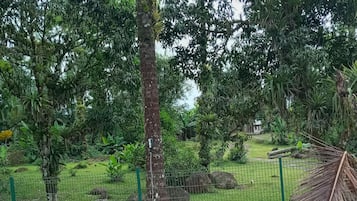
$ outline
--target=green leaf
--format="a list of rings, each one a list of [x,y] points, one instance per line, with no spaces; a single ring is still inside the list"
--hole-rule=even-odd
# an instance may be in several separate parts
[[[63,21],[63,20],[62,16],[58,15],[57,17],[56,15],[54,19],[56,23],[59,23]]]
[[[102,136],[102,141],[104,145],[107,145],[108,143],[108,139],[106,137]]]
[[[303,145],[302,141],[298,141],[297,145],[296,146],[299,151],[301,151],[303,147]]]
[[[117,165],[118,163],[117,158],[113,155],[111,155],[109,159],[110,161],[110,163],[114,164],[112,165]]]
[[[0,71],[8,72],[12,70],[12,66],[11,65],[8,61],[2,60],[0,60]]]
[[[0,146],[0,159],[1,161],[6,159],[7,151],[7,150],[6,146]]]

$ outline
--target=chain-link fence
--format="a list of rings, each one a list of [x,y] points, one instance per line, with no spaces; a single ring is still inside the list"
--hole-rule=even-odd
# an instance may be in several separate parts
[[[214,166],[211,166],[210,170],[166,172],[166,191],[170,196],[170,201],[239,201],[273,201],[288,200],[298,185],[299,181],[307,175],[309,169],[315,166],[317,162],[312,159],[303,159],[284,158],[280,159],[261,159],[251,160],[244,164],[238,164],[229,162]],[[108,176],[106,175],[105,170],[94,173],[85,169],[77,172],[75,176],[68,174],[62,174],[58,183],[58,201],[74,201],[115,200],[148,200],[145,195],[146,191],[145,187],[146,177],[145,171],[136,172],[132,171],[126,172],[122,182],[109,182]],[[13,177],[15,190],[13,194],[17,201],[25,201],[46,200],[45,185],[38,170],[38,174],[13,173]],[[11,192],[1,192],[0,197],[0,201],[11,200]]]

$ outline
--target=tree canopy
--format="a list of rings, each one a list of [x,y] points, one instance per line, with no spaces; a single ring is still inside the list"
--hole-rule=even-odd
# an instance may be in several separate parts
[[[211,161],[210,143],[212,139],[221,140],[223,149],[228,141],[233,141],[237,149],[243,148],[244,137],[235,134],[257,119],[261,119],[266,128],[274,131],[283,130],[294,134],[294,138],[302,139],[309,134],[336,146],[356,151],[356,111],[357,47],[356,32],[357,4],[355,0],[337,0],[323,1],[241,0],[245,13],[236,13],[232,1],[220,0],[168,0],[157,5],[154,1],[80,0],[2,0],[0,4],[0,132],[11,130],[17,140],[30,139],[41,162],[41,169],[44,182],[54,178],[56,182],[45,182],[48,200],[56,200],[57,185],[61,159],[65,156],[73,157],[83,154],[89,146],[95,146],[110,136],[117,145],[139,142],[147,143],[152,138],[158,146],[153,153],[162,156],[160,126],[165,137],[178,135],[182,140],[196,135],[201,145],[199,153],[201,165],[208,167]],[[184,82],[188,79],[195,80],[201,93],[193,110],[185,111],[176,106],[177,101],[185,92]],[[162,42],[165,47],[172,49],[174,53],[171,57],[155,55],[155,40]],[[279,136],[276,143],[286,143],[285,136]],[[162,158],[156,162],[161,171],[164,167]],[[155,179],[162,188],[164,180]],[[166,192],[159,192],[164,198]]]

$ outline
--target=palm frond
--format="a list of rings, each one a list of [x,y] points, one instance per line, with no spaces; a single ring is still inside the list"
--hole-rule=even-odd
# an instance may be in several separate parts
[[[357,174],[356,170],[357,166],[357,161],[353,156],[345,151],[339,150],[335,148],[326,146],[322,147],[318,146],[314,146],[316,157],[320,160],[320,164],[310,172],[309,177],[302,181],[298,189],[291,198],[291,201],[353,201],[357,200]]]

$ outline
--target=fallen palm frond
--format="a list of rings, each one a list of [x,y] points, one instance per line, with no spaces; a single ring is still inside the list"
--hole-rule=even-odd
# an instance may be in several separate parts
[[[309,177],[302,181],[298,189],[291,198],[291,201],[357,201],[357,174],[356,170],[357,166],[357,161],[353,156],[345,151],[342,151],[332,147],[326,147],[314,146],[314,150],[316,151],[316,157],[321,163],[309,173]]]

